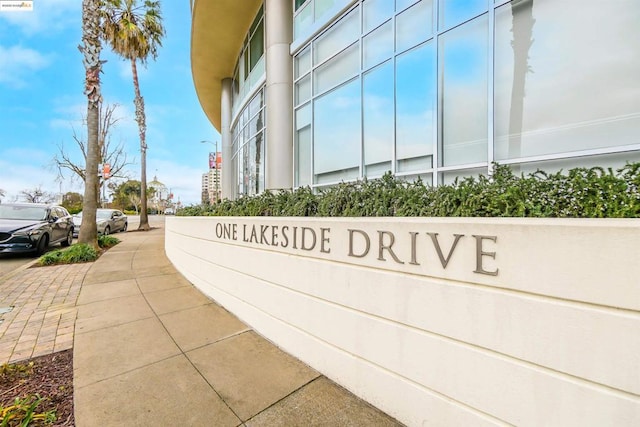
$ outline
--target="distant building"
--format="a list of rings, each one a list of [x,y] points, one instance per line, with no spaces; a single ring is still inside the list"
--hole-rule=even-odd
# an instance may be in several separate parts
[[[222,189],[220,180],[221,176],[221,169],[215,168],[216,169],[211,169],[206,173],[202,174],[201,199],[202,203],[213,203],[222,199]]]
[[[150,188],[154,190],[149,199],[149,207],[153,210],[158,213],[163,213],[165,209],[170,202],[170,192],[166,185],[158,180],[157,176],[154,176],[153,180],[147,183],[147,188],[150,189]]]
[[[305,187],[320,188],[365,177],[376,178],[388,171],[410,180],[420,177],[433,185],[452,182],[455,178],[490,173],[492,162],[511,165],[516,171],[556,170],[582,166],[620,167],[628,161],[640,161],[640,57],[638,53],[640,1],[530,0],[513,1],[499,0],[266,0],[193,0],[192,4],[192,72],[198,97],[209,120],[220,131],[225,168],[222,174],[223,198],[258,193],[266,189]]]

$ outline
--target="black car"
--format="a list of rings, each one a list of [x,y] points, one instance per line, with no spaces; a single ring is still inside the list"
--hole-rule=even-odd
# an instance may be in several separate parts
[[[33,252],[39,255],[43,253],[49,245],[59,243],[63,246],[68,246],[72,244],[74,224],[71,216],[65,208],[60,206],[47,204],[0,204],[0,253],[10,253]]]

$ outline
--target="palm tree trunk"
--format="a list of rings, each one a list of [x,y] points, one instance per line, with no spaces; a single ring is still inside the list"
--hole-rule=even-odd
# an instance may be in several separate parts
[[[101,44],[99,36],[99,0],[82,0],[82,44],[79,48],[83,55],[83,62],[86,70],[85,85],[85,92],[88,101],[87,110],[87,151],[83,208],[83,217],[78,239],[78,243],[86,243],[98,248],[97,237],[97,226],[96,219],[98,200],[98,172],[99,142],[99,110],[102,100],[99,76],[101,69],[102,61],[100,60]]]
[[[131,63],[135,95],[134,101],[136,122],[138,123],[139,131],[141,155],[141,203],[140,222],[138,230],[149,230],[150,228],[148,219],[147,204],[147,190],[146,167],[146,151],[147,147],[146,142],[146,121],[144,109],[144,100],[140,93],[139,82],[137,72],[136,60],[132,58]]]

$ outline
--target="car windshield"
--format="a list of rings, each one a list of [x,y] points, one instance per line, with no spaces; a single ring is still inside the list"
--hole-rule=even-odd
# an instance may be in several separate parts
[[[0,204],[0,219],[25,220],[30,220],[41,221],[46,219],[47,211],[45,207],[35,206],[28,206],[6,205]]]
[[[96,213],[97,219],[110,219],[112,214],[112,211],[106,210],[108,211],[102,210],[97,210],[97,215]]]

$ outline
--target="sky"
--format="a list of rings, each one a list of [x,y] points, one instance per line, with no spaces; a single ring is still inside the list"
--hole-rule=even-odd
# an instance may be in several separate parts
[[[84,192],[83,183],[66,171],[61,180],[53,159],[62,147],[67,154],[84,167],[84,161],[80,149],[73,139],[74,132],[86,141],[86,129],[81,122],[86,113],[87,99],[84,93],[84,68],[78,46],[81,42],[81,0],[33,0],[33,11],[18,12],[0,11],[0,189],[5,191],[4,202],[21,201],[20,191],[38,188],[51,193]],[[185,205],[200,203],[201,177],[208,169],[208,153],[215,150],[213,143],[221,138],[202,111],[193,85],[190,62],[190,6],[187,0],[163,0],[161,4],[166,35],[156,61],[149,60],[146,68],[138,66],[139,81],[147,118],[147,182],[155,177],[174,193],[174,199]],[[130,63],[115,56],[107,46],[103,46],[101,58],[106,61],[101,79],[104,104],[118,104],[115,115],[120,119],[111,131],[111,145],[122,144],[127,155],[127,174],[132,179],[140,180],[140,154],[137,124],[134,120],[133,87]]]

